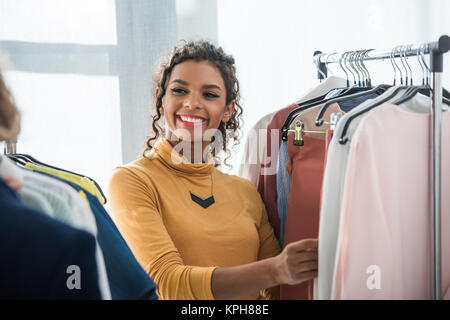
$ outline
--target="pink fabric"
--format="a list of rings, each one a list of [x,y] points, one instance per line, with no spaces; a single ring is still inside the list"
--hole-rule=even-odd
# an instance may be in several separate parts
[[[289,134],[287,151],[292,162],[292,169],[291,190],[289,199],[284,240],[284,246],[296,241],[311,238],[318,238],[320,206],[320,193],[324,168],[325,146],[325,140],[311,137],[307,135],[303,136],[304,142],[304,146],[295,146],[293,143],[294,136]],[[313,280],[296,285],[282,285],[280,289],[280,298],[283,300],[313,300]]]
[[[429,299],[431,290],[430,263],[431,244],[430,227],[431,220],[430,147],[429,127],[431,115],[407,112],[395,105],[385,104],[374,109],[362,120],[352,138],[347,169],[341,212],[336,260],[332,290],[332,299]],[[450,113],[444,112],[442,127],[442,206],[441,210],[442,240],[442,291],[449,299],[450,275]],[[379,280],[379,288],[375,279]]]
[[[325,152],[324,163],[324,167],[326,166],[328,151],[330,142],[331,142],[333,136],[334,130],[328,129],[326,134],[325,141]]]

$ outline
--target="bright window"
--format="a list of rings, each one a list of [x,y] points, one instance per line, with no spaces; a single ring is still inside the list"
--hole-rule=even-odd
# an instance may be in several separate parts
[[[31,0],[0,0],[0,40],[8,40],[34,42],[57,43],[100,44],[117,44],[116,30],[115,0],[41,0],[37,1]]]

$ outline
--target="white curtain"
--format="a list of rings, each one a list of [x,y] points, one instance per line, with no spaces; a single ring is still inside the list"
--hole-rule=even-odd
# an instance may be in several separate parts
[[[0,48],[8,57],[9,63],[4,63],[5,77],[22,115],[22,130],[18,140],[17,152],[29,154],[44,162],[93,177],[103,188],[114,166],[137,159],[144,149],[145,139],[150,133],[150,110],[152,95],[152,75],[157,58],[169,50],[177,40],[176,0],[94,0],[0,0]]]

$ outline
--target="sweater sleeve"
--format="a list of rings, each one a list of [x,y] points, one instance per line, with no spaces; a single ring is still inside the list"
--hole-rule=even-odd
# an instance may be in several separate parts
[[[159,209],[158,200],[154,189],[137,174],[128,168],[120,167],[115,169],[109,182],[108,193],[108,211],[138,261],[157,284],[158,288],[157,292],[161,299],[177,299],[182,300],[203,299],[214,299],[211,287],[211,278],[215,267],[201,267],[185,265],[180,255],[164,225],[164,221]]]
[[[260,245],[258,260],[262,260],[268,258],[273,257],[279,254],[281,250],[279,243],[274,235],[274,231],[271,225],[268,220],[268,215],[264,204],[261,199],[262,213],[260,227],[259,229]],[[261,299],[272,299],[279,300],[279,286],[278,286],[261,291]]]

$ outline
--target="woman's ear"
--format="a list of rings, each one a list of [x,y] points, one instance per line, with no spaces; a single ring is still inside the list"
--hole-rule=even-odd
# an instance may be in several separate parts
[[[233,100],[226,106],[225,111],[222,118],[222,122],[227,123],[230,119],[233,113],[235,105],[235,100]]]
[[[158,88],[160,87],[156,88],[155,93],[155,100],[156,102],[160,93],[160,88]],[[164,108],[162,105],[161,112],[162,117],[164,114]]]

